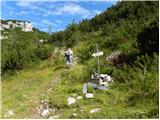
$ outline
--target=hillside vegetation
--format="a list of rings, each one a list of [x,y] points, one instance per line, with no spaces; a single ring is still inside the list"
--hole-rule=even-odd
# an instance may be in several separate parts
[[[51,53],[53,50],[53,46],[49,44],[44,44],[40,43],[39,39],[47,40],[49,35],[34,28],[33,31],[34,32],[24,32],[19,28],[14,28],[16,29],[6,30],[5,30],[1,32],[4,37],[4,38],[1,43],[2,45],[2,49],[1,47],[2,53],[1,57],[2,59],[1,64],[2,76],[4,73],[11,72],[12,72],[16,70],[21,70],[28,67],[33,65],[37,63],[42,59],[42,60],[47,58],[52,55],[51,54]],[[4,22],[3,20],[2,24]]]
[[[55,45],[59,45],[63,46],[72,47],[76,56],[79,58],[79,63],[83,66],[77,67],[70,71],[66,73],[63,81],[59,86],[64,86],[67,90],[66,94],[81,93],[82,84],[86,81],[91,71],[96,68],[96,60],[91,56],[96,50],[96,43],[99,43],[100,50],[104,52],[104,56],[100,58],[101,69],[101,73],[105,73],[109,74],[114,77],[115,84],[114,84],[109,91],[100,93],[98,91],[94,91],[96,95],[94,99],[90,100],[85,100],[81,102],[76,106],[80,107],[84,106],[84,109],[88,109],[89,105],[94,108],[93,105],[96,106],[101,106],[103,110],[99,113],[94,116],[88,116],[88,113],[83,113],[87,115],[82,115],[82,113],[79,113],[78,118],[158,118],[158,90],[159,92],[158,83],[158,53],[159,43],[158,39],[159,27],[159,23],[158,2],[147,1],[139,2],[133,1],[135,2],[120,2],[110,8],[104,12],[90,20],[84,20],[78,24],[77,23],[73,23],[67,27],[65,31],[61,31],[53,34],[52,37],[52,41]],[[122,51],[125,56],[125,61],[122,67],[118,67],[108,63],[106,60],[106,56],[109,56],[113,52],[117,51]],[[55,103],[55,92],[54,96],[52,93],[51,96],[51,100],[53,100],[52,104],[57,107],[60,102],[58,98]],[[63,106],[59,106],[61,111],[68,108],[63,108]],[[59,89],[57,94],[61,91],[64,95],[64,90]],[[150,105],[154,108],[149,108]],[[73,84],[72,88],[69,87]],[[67,84],[63,83],[67,82]]]
[[[14,118],[30,117],[28,118],[39,118],[37,117],[31,117],[31,113],[26,112],[30,105],[33,110],[36,105],[32,103],[29,103],[27,108],[27,100],[23,99],[23,94],[34,95],[39,103],[41,99],[48,99],[50,108],[55,109],[55,112],[51,112],[46,118],[57,115],[60,118],[91,118],[95,119],[100,118],[112,119],[121,118],[159,118],[159,71],[158,67],[159,55],[159,12],[158,14],[159,4],[155,1],[129,1],[127,2],[120,2],[100,14],[89,20],[85,19],[78,23],[71,23],[66,29],[66,30],[53,33],[48,39],[48,43],[38,45],[34,40],[43,38],[37,32],[29,33],[18,33],[21,34],[25,34],[28,39],[24,42],[19,35],[12,33],[16,44],[13,47],[8,40],[2,42],[2,44],[6,44],[2,49],[2,70],[5,72],[9,70],[14,70],[28,68],[23,65],[29,65],[35,61],[47,59],[47,60],[38,62],[41,63],[34,68],[29,68],[11,76],[7,73],[4,75],[2,83],[2,91],[6,94],[2,94],[3,116],[8,109],[13,109],[17,112]],[[100,51],[104,51],[104,55],[100,57],[100,63],[101,73],[109,74],[113,77],[114,83],[110,84],[108,91],[94,90],[96,89],[89,88],[89,92],[94,94],[93,99],[87,99],[83,98],[79,100],[74,104],[70,106],[67,105],[67,101],[68,97],[72,97],[83,96],[82,89],[83,84],[87,81],[91,74],[93,69],[97,67],[96,58],[92,58],[92,54],[96,52],[96,43],[98,43]],[[63,56],[63,51],[67,46],[72,48],[76,59],[75,64],[71,69],[66,69]],[[124,58],[122,65],[114,64],[106,60],[106,57],[117,51],[123,52]],[[46,90],[47,82],[49,83],[56,79],[55,72],[56,72],[61,76],[58,83],[56,83],[51,91],[42,97],[38,97],[40,93],[42,93]],[[14,81],[19,88],[23,90],[23,84],[28,81],[29,86],[33,82],[34,84],[25,89],[22,94],[17,88],[12,88],[15,94],[11,94],[10,87],[8,86],[12,86],[12,81]],[[14,108],[14,103],[19,99],[23,105],[20,107]],[[55,47],[59,47],[52,53],[52,57],[46,56],[45,52],[50,53]],[[101,110],[91,114],[90,110],[94,108],[98,108]],[[23,56],[18,58],[21,54],[20,51],[24,52]],[[36,90],[37,87],[37,94],[32,94],[32,92]],[[31,74],[35,70],[35,76]],[[11,103],[9,98],[13,98]],[[27,49],[19,49],[23,47]],[[20,87],[18,83],[22,83]],[[40,90],[37,86],[41,86]],[[47,46],[52,46],[52,50],[51,48]]]

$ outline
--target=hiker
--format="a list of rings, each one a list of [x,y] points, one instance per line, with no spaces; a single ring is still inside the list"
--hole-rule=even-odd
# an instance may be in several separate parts
[[[67,48],[69,49],[65,50],[65,59],[67,66],[71,66],[73,63],[73,50],[72,52],[71,48]]]

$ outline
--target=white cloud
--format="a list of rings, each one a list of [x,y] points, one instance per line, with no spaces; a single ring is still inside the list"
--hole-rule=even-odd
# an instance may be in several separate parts
[[[24,11],[22,11],[18,14],[21,15],[25,15],[29,13],[25,11]]]
[[[98,15],[99,14],[102,12],[98,10],[93,10],[94,13]]]
[[[31,21],[33,22],[30,23],[34,26],[38,26],[40,25],[36,22]]]
[[[83,15],[81,16],[85,17],[89,16],[90,12],[90,11],[78,5],[73,3],[68,3],[70,4],[66,4],[61,8],[59,8],[54,12],[60,14],[61,13],[62,14],[66,14],[64,13],[75,15],[76,14]]]
[[[28,7],[33,6],[34,2],[26,0],[19,0],[21,1],[17,1],[17,6],[24,7]]]
[[[33,1],[21,0],[22,1],[17,1],[17,5],[22,7],[31,9],[37,12],[34,12],[35,15],[40,15],[41,13],[44,17],[48,16],[59,15],[80,15],[82,19],[86,18],[90,18],[97,14],[100,14],[101,12],[102,11],[94,10],[89,10],[79,5],[74,2],[66,2],[62,4],[63,3],[57,3],[56,5],[56,2],[46,2],[42,1],[44,2]],[[55,21],[55,22],[60,24],[61,23],[63,22],[59,21]]]
[[[56,18],[55,22],[60,24],[61,22],[62,24],[62,21],[57,19]]]
[[[57,27],[58,25],[48,20],[41,20],[41,23],[46,25],[50,25],[54,27]]]
[[[51,25],[52,23],[48,20],[42,20],[41,23]]]
[[[9,16],[13,16],[15,13],[13,11],[9,11]]]
[[[43,16],[56,15],[80,15],[83,17],[81,18],[86,18],[90,16],[92,14],[91,11],[86,9],[82,7],[77,4],[73,3],[66,3],[62,5],[58,5],[52,9],[46,10],[46,11],[43,15]]]
[[[14,11],[9,11],[9,15],[8,13],[9,16],[14,16],[27,15],[29,13],[25,11],[16,12]]]
[[[43,2],[39,2],[41,3],[40,5],[38,1],[33,1],[23,0],[19,0],[21,1],[17,1],[17,6],[24,7],[22,8],[27,8],[40,11],[44,12],[47,10],[43,8],[42,9]]]

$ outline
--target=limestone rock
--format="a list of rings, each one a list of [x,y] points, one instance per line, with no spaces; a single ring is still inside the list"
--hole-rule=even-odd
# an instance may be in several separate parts
[[[85,98],[93,98],[94,94],[93,96],[93,93],[86,93]]]
[[[92,109],[91,108],[90,113],[94,113],[99,111],[101,109],[99,108],[94,108],[96,109]]]
[[[11,110],[7,111],[7,113],[5,115],[5,117],[7,117],[11,116],[15,114],[12,110]]]
[[[70,105],[74,104],[77,100],[75,98],[71,97],[70,96],[67,100],[69,106]]]

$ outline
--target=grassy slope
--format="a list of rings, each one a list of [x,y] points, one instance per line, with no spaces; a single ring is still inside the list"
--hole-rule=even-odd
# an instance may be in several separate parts
[[[38,114],[36,109],[39,107],[40,100],[46,98],[44,99],[49,99],[50,103],[50,107],[58,108],[55,113],[51,113],[50,116],[59,115],[61,116],[58,118],[148,118],[150,113],[155,110],[157,106],[154,101],[150,101],[150,99],[139,100],[135,105],[129,104],[128,99],[131,95],[132,89],[130,89],[126,83],[118,83],[120,84],[115,83],[111,85],[109,91],[101,91],[90,88],[88,91],[94,93],[94,98],[90,99],[82,99],[78,100],[74,105],[70,106],[67,105],[67,98],[70,96],[75,97],[79,96],[83,96],[82,88],[84,81],[81,79],[86,79],[88,74],[85,68],[86,66],[78,64],[70,70],[64,68],[63,56],[57,53],[54,57],[53,61],[49,60],[44,61],[38,66],[34,68],[25,70],[19,72],[15,75],[9,77],[5,77],[2,83],[2,118],[5,118],[4,115],[8,110],[13,110],[16,114],[9,118],[42,118]],[[55,80],[57,76],[61,76],[61,81],[56,84],[53,88],[50,93],[47,93],[49,87],[53,85],[51,83]],[[91,114],[89,111],[94,108],[101,108],[99,112]],[[73,112],[77,114],[77,116],[73,116]]]
[[[47,98],[47,92],[52,82],[57,75],[60,70],[54,71],[55,68],[52,63],[54,62],[48,60],[42,63],[38,66],[34,68],[25,70],[19,72],[15,75],[3,78],[2,79],[2,109],[2,118],[4,118],[4,114],[9,110],[14,110],[12,111],[16,114],[13,116],[10,117],[12,118],[35,118],[39,117],[37,114],[37,110],[36,110],[39,104],[41,99]]]
[[[150,111],[156,107],[156,104],[152,101],[145,99],[147,100],[138,101],[136,105],[129,105],[128,99],[130,95],[131,90],[127,88],[127,84],[116,84],[116,83],[111,85],[109,90],[107,91],[101,91],[90,88],[89,91],[90,92],[94,94],[94,98],[92,99],[81,99],[76,102],[77,103],[72,106],[67,106],[67,99],[70,95],[71,96],[75,98],[80,95],[81,96],[83,96],[82,90],[83,82],[73,81],[73,79],[68,79],[66,76],[62,77],[62,82],[57,85],[49,96],[51,104],[51,106],[59,108],[56,114],[61,115],[60,119],[61,118],[81,118],[85,119],[86,118],[90,118],[94,119],[101,118],[147,118],[150,113]],[[77,66],[70,71],[75,72],[75,73],[72,73],[72,77],[77,75],[78,77],[79,73],[77,72],[77,74],[75,71],[79,71],[79,65]],[[99,112],[91,114],[90,110],[94,108],[102,108]],[[73,112],[77,114],[77,116],[73,116]],[[66,71],[64,71],[64,74],[69,73]],[[85,74],[84,72],[81,73]],[[85,68],[81,69],[84,70],[84,69]]]
[[[83,99],[79,100],[72,106],[67,106],[67,97],[71,96],[75,97],[80,95],[83,96],[82,92],[82,88],[85,78],[86,80],[88,75],[85,64],[81,65],[79,64],[75,67],[70,70],[63,69],[62,55],[60,58],[56,58],[56,61],[50,65],[50,63],[43,63],[41,67],[40,66],[33,69],[26,70],[22,71],[16,75],[6,79],[2,83],[2,100],[3,107],[2,112],[3,116],[7,110],[14,109],[16,114],[13,118],[21,118],[25,117],[32,118],[36,118],[34,110],[37,107],[40,100],[44,97],[49,98],[50,102],[50,107],[58,108],[55,113],[51,113],[51,115],[60,115],[60,118],[158,118],[158,107],[157,98],[148,96],[146,95],[155,89],[158,82],[158,71],[148,71],[145,73],[143,69],[139,71],[133,70],[128,68],[127,70],[115,68],[106,64],[102,67],[115,70],[112,75],[117,78],[115,81],[123,81],[120,83],[116,83],[111,85],[109,91],[101,91],[90,89],[90,92],[94,93],[94,99]],[[79,44],[73,49],[75,53],[81,53],[86,54],[86,50],[91,56],[90,49],[85,50],[92,42],[96,43],[98,39],[100,41],[104,38],[97,32],[88,35],[87,38],[84,34],[82,39],[83,42]],[[42,95],[44,94],[51,82],[59,72],[61,76],[61,80],[53,89],[50,94]],[[124,42],[119,48],[130,51],[130,47],[132,47],[131,42]],[[105,54],[103,59],[111,53],[113,52],[112,50],[107,48],[103,48],[103,51]],[[102,108],[99,112],[91,114],[88,112],[93,108]],[[23,96],[26,94],[32,98],[27,99]],[[77,114],[77,116],[73,116],[73,112]],[[92,57],[91,60],[86,61],[88,62],[92,61]],[[55,70],[59,71],[55,74]],[[37,101],[38,103],[34,103],[33,101]],[[105,41],[109,40],[106,37]],[[26,111],[30,108],[32,110]]]

